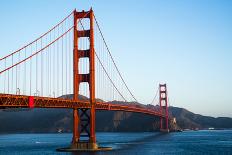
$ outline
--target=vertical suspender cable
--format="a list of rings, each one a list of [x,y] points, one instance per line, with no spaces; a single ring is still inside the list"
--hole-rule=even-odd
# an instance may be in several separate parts
[[[51,71],[52,65],[52,57],[51,59],[52,53],[52,46],[50,46],[49,49],[49,84],[50,82],[49,89],[49,95],[51,98],[51,88],[52,84],[51,79],[51,73],[52,69]],[[51,37],[52,33],[51,35],[52,32],[50,32],[50,36],[48,37],[50,37],[49,41],[50,39],[49,43],[51,43],[52,42]]]
[[[68,65],[67,67],[68,61],[68,49],[67,42],[68,36],[67,38],[68,35],[68,33],[65,37],[65,52],[66,54],[65,59],[66,65],[65,63],[66,67],[65,73],[66,71],[65,75],[66,73],[66,79],[65,77],[66,83],[66,96],[68,94],[68,90],[67,92],[68,88],[68,83],[67,85],[68,81]],[[67,26],[66,24],[68,23],[65,22],[65,26]],[[68,29],[66,27],[64,28]]]
[[[13,67],[11,73],[12,73],[11,82],[11,93],[13,93]],[[12,67],[13,65],[13,54],[12,56]]]
[[[41,96],[43,96],[43,52],[41,52]],[[41,38],[41,50],[43,47],[43,38]]]
[[[30,96],[31,94],[31,90],[32,88],[31,87],[32,79],[31,75],[32,77],[32,62],[30,57]],[[30,53],[32,56],[32,52],[33,48],[32,50],[32,44],[31,46],[31,53]]]
[[[17,86],[18,82],[17,84],[18,80],[17,82],[18,78],[17,80],[18,76],[18,64],[16,67],[16,77],[15,82],[16,80],[16,87],[15,85],[16,91],[16,95],[17,93]],[[19,61],[18,59],[17,61]]]
[[[36,93],[35,91],[36,95],[38,95],[37,92],[38,94],[37,90],[38,92],[38,55],[36,55],[36,91],[35,89]],[[37,40],[36,42],[36,52],[37,50]]]
[[[19,88],[19,92],[20,90],[20,74],[21,76],[20,71],[20,67],[21,69],[20,64],[18,68],[19,73],[18,82]],[[19,57],[19,61],[21,61],[21,56],[20,58],[21,53],[20,55],[21,51],[20,50],[18,57]],[[20,95],[20,92],[19,93]]]
[[[52,77],[53,81],[52,79],[53,83],[53,96],[55,99],[55,71],[56,73],[55,67],[56,69],[55,65],[55,61],[56,51],[55,52],[56,47],[56,43],[54,43],[53,48],[53,79]],[[53,37],[55,41],[55,29],[54,31],[53,34],[54,32]]]
[[[8,95],[9,93],[9,87],[10,89],[9,82],[9,74],[10,74],[8,69],[7,73],[8,71],[7,75],[8,73]]]
[[[63,73],[61,73],[62,79],[61,77],[62,83],[62,94],[61,95],[65,94],[63,92],[63,77],[64,73],[63,68],[63,60],[64,62],[63,58],[64,60],[63,51],[63,37],[62,35],[61,42],[62,46],[61,48],[62,52],[61,50],[62,54],[61,52],[62,57],[61,55],[62,70],[61,72]],[[62,27],[61,26],[62,29],[62,33],[63,35],[63,24],[61,25]]]
[[[49,96],[49,73],[48,68],[49,70],[49,64],[48,66],[49,62],[49,56],[48,55],[49,51],[49,47],[47,47],[44,52],[45,59],[44,66],[45,73],[46,77],[45,75],[44,85],[47,87],[45,87],[46,93],[45,91],[44,96]],[[46,34],[46,38],[45,47],[47,43],[48,44],[49,44],[48,41],[48,37]]]
[[[4,92],[5,94],[6,86],[6,73],[4,73]],[[4,63],[5,69],[6,67],[6,60],[5,58]]]
[[[59,95],[59,39],[57,42],[57,53],[56,51],[57,55],[57,67],[56,65],[57,71],[57,98]],[[58,33],[57,37],[59,37],[59,27],[58,25],[58,29],[57,33]]]
[[[26,84],[27,80],[26,82],[27,77],[26,79],[26,72],[27,70],[26,65],[26,61],[24,64],[24,80],[23,84],[24,88],[24,95],[26,95]],[[26,58],[26,51],[27,51],[25,47],[25,60]]]
[[[71,46],[72,46],[71,42],[72,38],[71,37],[71,33],[69,33],[69,42],[68,40],[69,44],[69,68],[70,66],[69,71],[69,84],[70,94],[72,91],[72,81],[71,83],[72,79],[72,75],[71,77],[72,71],[73,69],[71,63],[72,65],[71,61],[72,57],[71,56]]]
[[[130,90],[122,77],[121,73],[119,71],[118,67],[117,67],[115,62],[109,49],[107,45],[102,32],[98,23],[98,20],[97,22],[95,15],[94,18],[99,31],[102,37],[104,43],[108,52],[113,63],[122,81],[126,88],[129,92],[130,94],[137,103],[137,100],[134,96]]]
[[[47,85],[47,94],[45,95],[49,96],[49,84],[50,86],[49,76],[50,72],[49,74],[49,54],[50,46],[46,49],[46,53],[45,53],[47,58],[46,63],[44,63],[48,65],[44,67],[46,68],[47,79],[45,84]],[[48,42],[49,38],[48,37],[50,36],[46,36],[46,44],[49,44],[49,40]]]

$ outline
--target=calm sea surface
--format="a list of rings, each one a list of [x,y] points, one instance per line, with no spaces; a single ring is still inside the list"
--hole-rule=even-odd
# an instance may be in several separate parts
[[[232,155],[232,130],[222,130],[220,131],[190,131],[175,133],[164,134],[158,133],[97,133],[97,138],[99,145],[104,146],[109,146],[113,147],[113,151],[100,152],[90,153],[68,153],[56,152],[56,149],[59,148],[69,146],[71,140],[72,134],[14,134],[0,135],[0,155],[14,155],[49,154],[56,154],[61,155],[65,154],[76,155],[140,155],[171,154],[175,155],[180,154],[193,154],[195,155],[204,154],[215,155],[213,154],[224,155]]]

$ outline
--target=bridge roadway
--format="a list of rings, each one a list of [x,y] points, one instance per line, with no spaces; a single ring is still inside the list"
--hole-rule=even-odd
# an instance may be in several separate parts
[[[47,97],[29,96],[22,95],[4,94],[0,94],[0,109],[9,108],[72,108],[70,109],[77,108],[87,108],[85,109],[91,108],[91,105],[89,101],[75,101],[70,99],[54,98]],[[165,118],[165,113],[163,113],[157,110],[151,109],[146,108],[138,105],[128,104],[118,104],[106,102],[96,102],[96,110],[120,111],[130,112],[141,113],[157,116]]]

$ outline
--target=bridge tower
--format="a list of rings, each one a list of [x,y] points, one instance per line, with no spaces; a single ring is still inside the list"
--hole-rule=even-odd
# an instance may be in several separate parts
[[[167,88],[166,84],[159,84],[159,99],[160,109],[161,113],[165,113],[165,120],[163,120],[163,117],[160,117],[160,130],[165,132],[169,132],[168,121],[168,103]]]
[[[91,109],[81,109],[73,108],[73,133],[72,144],[71,148],[79,150],[95,150],[99,148],[96,142],[95,127],[95,103],[96,105],[95,96],[95,69],[94,38],[94,19],[93,10],[91,9],[88,11],[84,11],[80,12],[74,11],[74,26],[73,61],[73,68],[74,82],[73,80],[74,88],[74,93],[73,100],[79,101],[79,96],[78,98],[80,83],[87,82],[89,86],[90,97]],[[85,58],[89,59],[89,74],[79,74],[79,58]],[[77,20],[81,20],[84,18],[88,18],[90,23],[90,30],[78,30],[78,24],[82,24]],[[82,37],[87,37],[90,41],[89,45],[89,49],[79,49],[78,39]]]

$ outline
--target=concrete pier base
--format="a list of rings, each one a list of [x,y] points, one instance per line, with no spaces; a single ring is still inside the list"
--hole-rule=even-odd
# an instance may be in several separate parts
[[[65,148],[61,148],[57,149],[57,151],[62,152],[73,152],[84,151],[86,152],[91,151],[91,152],[98,151],[108,151],[113,149],[110,147],[99,147],[97,143],[83,142],[79,142],[75,144],[73,144],[69,147]]]
[[[161,132],[168,133],[170,132],[169,129],[160,129]]]

